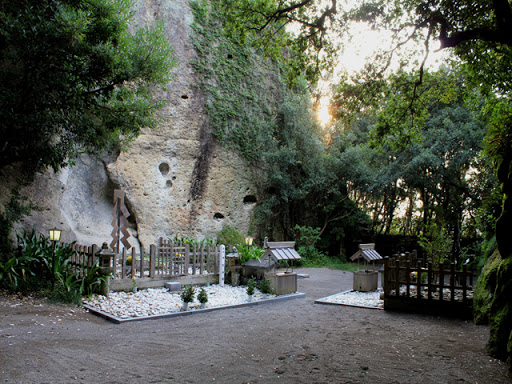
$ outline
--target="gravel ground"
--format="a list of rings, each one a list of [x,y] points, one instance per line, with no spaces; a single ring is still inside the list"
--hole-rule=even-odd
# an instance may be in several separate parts
[[[379,289],[378,291],[366,292],[349,291],[343,292],[337,294],[331,295],[327,297],[316,300],[317,303],[322,303],[339,304],[353,306],[375,308],[384,309],[384,300],[380,298],[381,292]]]
[[[504,376],[505,366],[486,354],[485,345],[489,336],[488,328],[459,320],[337,305],[317,305],[314,300],[352,289],[352,274],[325,269],[301,270],[311,278],[299,280],[299,291],[307,294],[305,298],[182,316],[116,324],[86,312],[83,308],[57,306],[32,298],[20,299],[0,296],[0,379],[6,383],[97,383],[108,384],[169,383],[286,384],[305,383],[377,383],[381,384],[432,383],[512,383],[511,379]]]
[[[119,292],[114,292],[110,293],[108,298],[100,295],[93,295],[90,299],[84,300],[84,304],[86,304],[102,311],[123,319],[146,316],[161,315],[182,311],[182,301],[179,292],[170,292],[164,288],[159,289],[147,289],[139,291],[135,293]],[[216,285],[211,285],[204,288],[209,298],[205,308],[210,308],[247,303],[248,299],[247,291],[246,287],[234,287],[227,285],[223,287]],[[263,295],[256,289],[251,301],[259,301],[263,299]],[[200,304],[196,298],[194,302],[190,303],[188,309],[192,310],[200,308]],[[276,295],[269,295],[270,298]]]
[[[182,303],[179,292],[171,292],[163,287],[159,289],[147,289],[136,292],[111,292],[108,297],[97,295],[84,299],[84,303],[96,309],[122,319],[169,314],[182,311]],[[206,308],[224,307],[225,306],[243,304],[248,302],[246,287],[233,287],[229,285],[222,287],[218,285],[212,285],[205,287],[208,297]],[[317,300],[317,302],[348,305],[365,307],[384,308],[384,303],[380,296],[380,291],[368,292],[346,291]],[[253,302],[260,301],[266,297],[256,289],[251,301]],[[189,304],[188,310],[200,309],[200,303],[196,300]],[[276,295],[266,295],[271,298]]]

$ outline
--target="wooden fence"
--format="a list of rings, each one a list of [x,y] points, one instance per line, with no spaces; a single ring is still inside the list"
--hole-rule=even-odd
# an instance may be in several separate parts
[[[108,267],[112,268],[113,281],[129,279],[130,280],[134,277],[142,279],[166,279],[191,276],[205,276],[219,273],[220,246],[199,246],[175,242],[160,238],[158,245],[150,245],[149,252],[145,252],[142,248],[140,253],[136,253],[135,247],[128,253],[125,248],[119,253],[113,252]],[[75,251],[68,265],[80,276],[86,274],[87,268],[100,264],[99,253],[103,250],[96,245],[88,246],[69,244]]]
[[[65,246],[67,245],[73,248],[74,251],[68,264],[69,268],[76,274],[82,278],[86,273],[87,269],[99,264],[99,258],[97,254],[100,249],[99,249],[97,245],[87,246],[75,244],[65,244],[61,244]]]
[[[435,265],[431,262],[426,263],[417,259],[416,252],[384,258],[384,272],[383,276],[384,304],[385,309],[390,309],[437,314],[453,315],[468,318],[472,317],[473,283],[474,277],[472,271],[468,271],[466,265],[456,268],[455,263],[442,263]]]
[[[150,253],[146,253],[141,248],[141,254],[136,254],[135,249],[128,253],[125,249],[120,253],[115,255],[113,260],[114,272],[115,278],[138,277],[147,277],[152,278],[197,275],[217,274],[218,270],[220,250],[218,246],[204,246],[198,247],[195,245],[185,244],[180,242],[176,243],[171,241],[160,238],[158,246],[150,245]]]

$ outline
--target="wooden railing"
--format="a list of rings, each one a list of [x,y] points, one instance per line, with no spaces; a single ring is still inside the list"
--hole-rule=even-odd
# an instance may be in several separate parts
[[[467,270],[467,266],[456,267],[454,263],[442,263],[435,265],[430,262],[425,263],[417,259],[415,252],[407,254],[384,259],[384,272],[383,276],[384,304],[386,309],[398,307],[406,310],[408,306],[414,309],[432,308],[440,303],[446,309],[446,303],[455,304],[455,308],[459,303],[470,310],[472,305],[474,272]]]
[[[149,252],[145,252],[143,248],[139,254],[133,247],[130,253],[124,249],[119,253],[114,253],[110,265],[114,279],[122,279],[134,277],[149,278],[215,274],[219,273],[220,246],[203,246],[199,247],[160,238],[158,246],[150,245]],[[75,251],[68,265],[79,275],[83,276],[88,268],[99,263],[99,253],[101,249],[96,245],[88,246],[69,244]]]
[[[79,276],[83,277],[86,273],[87,268],[93,267],[98,261],[97,253],[99,249],[96,245],[88,246],[81,245],[75,244],[68,244],[64,243],[63,246],[67,245],[73,248],[74,252],[68,264],[71,270]]]

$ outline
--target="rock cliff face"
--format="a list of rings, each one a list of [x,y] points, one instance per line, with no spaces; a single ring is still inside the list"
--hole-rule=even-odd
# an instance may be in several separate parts
[[[175,76],[167,88],[165,96],[167,103],[160,113],[161,123],[157,129],[143,131],[141,136],[119,155],[109,155],[101,161],[84,156],[78,159],[76,165],[57,174],[50,172],[38,175],[34,183],[21,191],[40,207],[22,223],[26,228],[36,224],[39,231],[47,233],[47,229],[57,226],[64,230],[63,240],[86,244],[110,242],[114,188],[124,189],[130,214],[130,243],[137,247],[141,244],[146,248],[161,236],[185,235],[199,238],[212,237],[227,224],[243,231],[248,231],[251,212],[257,201],[255,188],[251,180],[251,171],[241,157],[216,143],[212,135],[204,109],[204,98],[191,64],[197,55],[190,39],[193,17],[188,0],[139,0],[135,5],[137,24],[152,24],[156,19],[164,21],[179,64],[174,71]]]

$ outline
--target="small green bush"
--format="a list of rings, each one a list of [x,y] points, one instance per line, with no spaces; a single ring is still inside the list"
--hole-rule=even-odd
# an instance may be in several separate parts
[[[238,252],[240,265],[241,264],[243,264],[252,259],[260,260],[264,253],[264,249],[258,247],[253,245],[252,246],[248,246],[243,244],[237,244],[236,247]]]
[[[258,288],[262,294],[268,294],[272,293],[272,288],[270,280],[269,280],[265,278],[259,283]]]
[[[195,288],[191,285],[186,285],[182,290],[181,294],[180,295],[181,299],[184,303],[188,303],[193,302],[195,294]]]
[[[203,304],[208,302],[208,295],[205,289],[206,288],[201,288],[201,289],[198,295],[197,296],[198,301]]]
[[[256,286],[256,282],[254,277],[252,277],[248,282],[247,290],[247,294],[250,296],[252,296],[254,294]]]
[[[237,230],[230,226],[224,226],[221,231],[217,235],[217,243],[220,244],[228,245],[245,244],[245,237],[243,233]]]

